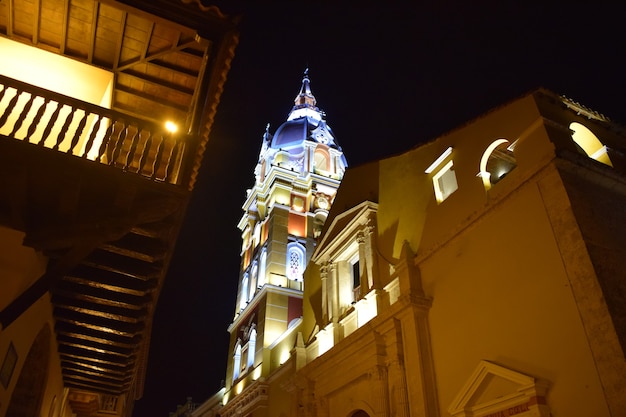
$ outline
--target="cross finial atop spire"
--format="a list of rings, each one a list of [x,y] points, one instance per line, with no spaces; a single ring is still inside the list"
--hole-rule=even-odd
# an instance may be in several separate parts
[[[309,107],[314,108],[316,104],[316,100],[311,91],[310,86],[310,81],[308,75],[309,70],[307,66],[304,72],[301,88],[297,96],[294,101],[295,103],[295,108],[305,107]]]

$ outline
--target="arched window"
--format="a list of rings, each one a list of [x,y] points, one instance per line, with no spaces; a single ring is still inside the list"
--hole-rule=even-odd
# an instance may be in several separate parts
[[[585,126],[577,122],[572,122],[569,127],[572,132],[572,138],[574,141],[586,155],[595,160],[604,164],[613,167],[612,162],[609,157],[607,148],[597,137],[594,133]]]
[[[251,269],[251,273],[250,286],[249,297],[250,301],[254,296],[257,290],[258,265],[256,261],[254,261],[252,266]]]
[[[255,247],[259,244],[260,240],[261,232],[261,224],[257,222],[254,228],[253,237],[253,246]]]
[[[500,138],[492,142],[485,151],[481,159],[479,176],[481,177],[486,190],[488,190],[495,184],[505,177],[508,173],[516,167],[516,161],[510,143],[507,139]]]
[[[259,268],[257,285],[258,287],[262,287],[265,283],[266,271],[267,249],[264,247],[261,253],[260,258],[260,264]]]
[[[240,308],[240,309],[244,309],[246,307],[248,300],[248,288],[249,284],[248,273],[245,273],[241,284]]]
[[[325,150],[318,148],[314,151],[314,172],[328,172],[330,169],[330,157],[329,153]]]
[[[256,347],[256,329],[253,328],[250,332],[250,334],[248,344],[247,365],[248,368],[251,368],[254,364],[255,355]]]
[[[287,271],[286,272],[288,279],[298,281],[302,281],[303,277],[305,258],[305,251],[304,247],[300,244],[296,242],[288,243],[287,252],[286,267]]]
[[[235,347],[233,359],[233,381],[234,381],[239,377],[241,364],[241,345],[239,340],[238,340]]]

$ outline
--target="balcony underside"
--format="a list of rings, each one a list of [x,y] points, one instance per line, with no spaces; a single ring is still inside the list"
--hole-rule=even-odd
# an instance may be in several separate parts
[[[129,391],[146,359],[152,316],[173,249],[175,240],[190,193],[176,186],[158,182],[108,166],[13,139],[0,136],[0,225],[25,232],[24,245],[34,248],[50,258],[47,272],[20,298],[1,313],[2,325],[6,326],[46,291],[50,291],[54,308],[55,327],[65,385],[72,388],[117,396]]]

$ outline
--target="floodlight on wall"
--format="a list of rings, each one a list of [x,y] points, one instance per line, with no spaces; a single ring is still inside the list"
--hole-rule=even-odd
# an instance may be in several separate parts
[[[429,174],[435,170],[447,157],[451,155],[453,149],[452,147],[448,147],[424,172],[425,174]]]

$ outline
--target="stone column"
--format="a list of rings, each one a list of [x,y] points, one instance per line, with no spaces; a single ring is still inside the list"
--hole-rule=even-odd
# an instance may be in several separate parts
[[[321,294],[322,301],[321,299],[322,309],[322,321],[321,325],[323,326],[327,324],[329,319],[328,304],[328,277],[329,267],[328,263],[324,263],[320,268],[321,284],[321,288],[322,296]]]
[[[336,322],[338,318],[339,308],[339,292],[338,271],[337,264],[333,263],[330,263],[329,266],[330,275],[328,296],[329,321]]]
[[[386,366],[382,365],[376,365],[369,373],[369,377],[372,383],[371,384],[372,405],[375,411],[376,416],[381,417],[389,417],[389,400],[388,371]]]
[[[395,267],[399,277],[401,295],[399,300],[405,307],[395,316],[399,319],[402,336],[402,348],[401,357],[411,371],[409,375],[405,374],[408,397],[412,416],[424,416],[439,415],[439,407],[432,349],[428,319],[428,313],[432,305],[432,300],[424,295],[419,268],[415,264],[414,255],[406,241],[399,262]]]
[[[364,232],[362,230],[358,232],[357,231],[356,240],[358,244],[359,262],[359,271],[360,293],[359,298],[367,294],[372,287],[372,280],[369,265],[369,259],[366,248],[366,243],[367,239]]]

